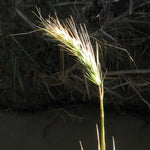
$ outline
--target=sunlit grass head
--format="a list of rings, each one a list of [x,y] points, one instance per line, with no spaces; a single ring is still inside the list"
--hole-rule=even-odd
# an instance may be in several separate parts
[[[89,79],[99,87],[100,108],[101,128],[101,150],[105,150],[105,138],[104,119],[103,98],[104,94],[103,81],[100,63],[99,60],[98,45],[96,42],[96,56],[95,54],[91,43],[90,38],[85,25],[80,25],[78,30],[72,17],[71,17],[64,22],[60,22],[57,16],[54,18],[50,16],[49,17],[48,19],[44,19],[41,14],[39,9],[38,11],[38,15],[40,22],[40,26],[37,27],[42,31],[48,36],[52,37],[54,40],[58,41],[60,46],[64,47],[65,50],[78,58],[78,59],[83,65],[85,67],[86,73],[87,78]],[[99,150],[100,148],[100,143],[99,145]]]
[[[97,49],[96,52],[96,56],[95,56],[91,42],[85,25],[80,25],[80,29],[78,30],[72,17],[69,17],[71,18],[65,20],[65,22],[60,22],[57,16],[54,18],[50,16],[49,17],[48,19],[44,19],[41,14],[39,9],[38,12],[38,17],[40,20],[40,26],[38,26],[39,29],[45,32],[43,33],[53,38],[54,40],[59,41],[59,45],[63,47],[65,47],[63,48],[72,54],[72,55],[77,57],[79,61],[83,64],[86,70],[86,75],[88,79],[89,79],[97,85],[100,86],[101,82],[100,67],[98,49],[98,45],[96,44]]]

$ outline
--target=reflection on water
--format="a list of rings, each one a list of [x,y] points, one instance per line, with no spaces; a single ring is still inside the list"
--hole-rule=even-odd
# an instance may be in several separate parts
[[[77,107],[71,107],[66,110],[62,109],[55,109],[40,113],[32,114],[0,113],[0,149],[3,150],[65,150],[80,150],[79,140],[81,140],[85,150],[97,150],[97,142],[95,124],[99,122],[99,112],[98,107],[81,106]],[[107,150],[112,150],[112,136],[116,137],[115,138],[116,146],[116,150],[150,150],[150,124],[146,120],[150,119],[149,116],[145,116],[144,119],[141,117],[125,114],[115,114],[105,113],[106,139],[106,145]]]

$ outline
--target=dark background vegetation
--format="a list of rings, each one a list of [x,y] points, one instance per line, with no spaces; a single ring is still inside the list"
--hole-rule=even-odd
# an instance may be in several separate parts
[[[107,1],[105,5],[101,0],[86,0],[82,1],[76,0],[9,0],[0,0],[0,109],[7,109],[33,111],[47,108],[52,105],[66,105],[83,103],[98,104],[98,94],[97,87],[85,78],[83,67],[77,62],[75,58],[65,53],[62,48],[58,47],[54,41],[43,36],[42,32],[36,32],[36,28],[34,24],[38,25],[38,19],[33,12],[37,13],[36,6],[41,9],[42,15],[46,18],[49,14],[55,16],[56,12],[61,21],[72,15],[76,21],[77,24],[81,23],[85,23],[91,38],[94,47],[96,40],[100,46],[100,59],[105,77],[104,85],[105,87],[105,100],[106,109],[111,107],[118,109],[118,110],[123,108],[132,110],[141,109],[148,110],[150,99],[149,89],[150,79],[150,6],[150,0],[121,0],[117,2],[113,1]]]

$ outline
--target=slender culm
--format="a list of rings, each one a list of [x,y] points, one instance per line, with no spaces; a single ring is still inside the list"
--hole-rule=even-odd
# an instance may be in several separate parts
[[[48,19],[44,19],[41,14],[39,9],[38,12],[38,17],[40,21],[40,25],[36,27],[38,27],[41,31],[44,31],[44,34],[52,38],[56,41],[60,43],[58,44],[65,49],[68,52],[74,56],[76,56],[78,60],[84,67],[86,71],[86,77],[98,86],[99,90],[100,106],[100,110],[101,130],[101,144],[100,142],[101,148],[98,149],[105,150],[105,138],[104,119],[104,115],[103,100],[104,92],[103,83],[103,79],[100,62],[99,61],[98,45],[96,42],[96,54],[95,54],[91,43],[90,38],[85,25],[80,25],[80,30],[77,30],[75,23],[72,17],[71,17],[64,22],[60,22],[57,16],[54,18],[49,16],[49,18]]]

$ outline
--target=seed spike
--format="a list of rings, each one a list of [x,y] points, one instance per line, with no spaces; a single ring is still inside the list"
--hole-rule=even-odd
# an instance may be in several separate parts
[[[98,57],[99,57],[98,48],[97,49],[97,55],[95,56],[94,52],[85,24],[83,25],[80,24],[80,31],[79,29],[78,31],[73,18],[71,15],[65,22],[60,23],[59,19],[58,18],[56,14],[56,18],[54,18],[49,15],[49,17],[48,19],[44,19],[41,14],[40,9],[37,9],[38,13],[38,17],[41,23],[40,22],[40,26],[37,27],[42,31],[44,31],[44,34],[51,37],[56,41],[60,42],[59,45],[64,48],[73,55],[77,57],[80,62],[85,66],[86,71],[86,75],[88,79],[89,79],[97,85],[100,85],[101,83],[100,72],[99,66],[100,68]],[[98,47],[98,44],[96,44],[96,47]]]

